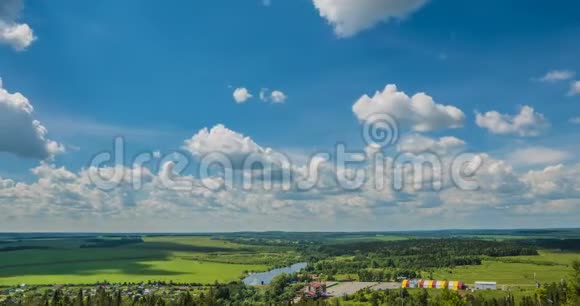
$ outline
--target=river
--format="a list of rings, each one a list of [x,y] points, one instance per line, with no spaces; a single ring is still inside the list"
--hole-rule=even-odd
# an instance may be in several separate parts
[[[243,282],[248,285],[266,285],[270,283],[273,279],[275,277],[283,273],[289,274],[298,272],[307,266],[307,263],[298,263],[287,267],[275,269],[265,272],[252,274],[247,277],[243,279]]]

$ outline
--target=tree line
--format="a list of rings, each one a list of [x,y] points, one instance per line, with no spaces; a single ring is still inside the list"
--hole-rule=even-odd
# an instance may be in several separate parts
[[[334,244],[324,244],[300,249],[310,264],[308,268],[309,272],[318,273],[328,276],[332,280],[336,274],[349,274],[358,275],[361,281],[388,281],[403,277],[411,278],[420,277],[420,272],[437,268],[452,268],[457,266],[480,265],[484,257],[496,257],[530,255],[538,255],[537,249],[532,246],[506,241],[490,241],[467,239],[414,239],[416,240],[373,242],[357,242]]]

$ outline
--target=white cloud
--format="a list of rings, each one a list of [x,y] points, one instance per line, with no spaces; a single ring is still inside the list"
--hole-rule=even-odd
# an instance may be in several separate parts
[[[573,78],[575,74],[575,72],[574,71],[566,70],[554,70],[547,73],[540,80],[544,82],[554,82],[568,80]]]
[[[489,227],[504,222],[527,221],[530,215],[541,216],[533,220],[542,226],[542,214],[574,215],[580,212],[580,164],[568,166],[559,165],[519,174],[506,161],[496,160],[482,153],[483,165],[474,178],[481,189],[467,192],[446,186],[440,193],[408,190],[394,192],[388,179],[384,189],[376,189],[372,180],[359,190],[347,192],[338,187],[334,172],[352,172],[347,169],[335,169],[331,162],[322,163],[317,184],[309,191],[267,191],[259,189],[241,190],[235,187],[222,189],[205,187],[213,185],[219,186],[222,181],[219,177],[196,178],[192,176],[173,174],[191,184],[191,191],[168,190],[162,179],[171,169],[166,162],[161,166],[157,175],[146,169],[120,167],[84,169],[76,172],[44,163],[32,170],[35,179],[29,183],[0,178],[0,209],[6,213],[0,216],[0,229],[13,229],[24,222],[27,229],[43,229],[50,224],[66,224],[75,220],[84,221],[65,229],[88,230],[92,223],[85,221],[99,219],[100,227],[94,230],[103,230],[119,223],[124,226],[115,230],[150,231],[159,229],[177,231],[194,226],[195,230],[295,230],[295,219],[302,218],[308,230],[337,229],[358,230],[371,229],[384,230],[385,221],[399,229],[408,229],[409,219],[418,224],[427,222],[429,227],[447,228],[450,221],[463,226],[474,220],[483,220],[477,226]],[[113,177],[114,171],[123,171],[121,176],[114,178],[119,186],[109,191],[99,190],[91,180],[90,173],[100,172],[105,177]],[[295,173],[300,176],[308,176],[307,168],[300,165]],[[144,183],[139,189],[132,187],[136,179]],[[500,207],[502,219],[491,217]]]
[[[573,96],[580,95],[580,81],[575,81],[571,83],[570,88],[568,95],[571,96]]]
[[[462,126],[465,118],[464,113],[459,109],[453,106],[439,104],[434,101],[432,97],[424,93],[418,93],[410,97],[403,92],[399,91],[396,85],[391,84],[386,86],[383,92],[376,92],[372,98],[367,95],[362,96],[353,106],[353,111],[357,118],[362,121],[366,120],[371,116],[377,114],[387,114],[395,118],[402,127],[408,127],[415,131],[423,132],[449,128],[457,128]]]
[[[480,127],[485,128],[490,132],[494,134],[506,135],[510,134],[525,137],[537,136],[549,127],[550,125],[548,121],[543,114],[535,112],[533,108],[529,106],[523,106],[518,114],[512,115],[502,114],[496,111],[491,111],[484,114],[477,112],[476,115],[476,124]]]
[[[505,195],[517,194],[522,192],[526,189],[526,185],[522,182],[513,168],[508,162],[501,160],[497,160],[486,154],[482,154],[479,156],[483,158],[482,167],[477,171],[475,176],[480,186],[481,191],[486,192],[493,192]]]
[[[264,102],[267,102],[268,100],[268,91],[270,91],[266,88],[262,88],[260,91],[259,96],[260,100]]]
[[[534,146],[536,147],[531,147],[518,149],[511,153],[508,158],[512,164],[534,165],[551,165],[560,163],[571,158],[571,154],[569,152],[545,147]]]
[[[114,228],[119,231],[148,231],[160,229],[164,231],[181,231],[194,225],[194,230],[295,230],[295,219],[303,220],[308,230],[337,229],[358,230],[384,230],[385,222],[396,228],[407,229],[410,221],[417,224],[427,223],[426,227],[448,227],[449,221],[462,227],[476,220],[484,220],[475,226],[493,226],[500,222],[493,213],[501,208],[502,222],[526,221],[529,215],[556,214],[563,216],[580,212],[580,164],[566,166],[560,165],[523,173],[516,171],[509,161],[497,160],[486,154],[480,154],[483,164],[472,179],[478,182],[480,189],[471,191],[461,191],[451,184],[447,176],[443,177],[443,190],[439,192],[406,188],[402,191],[393,190],[392,158],[385,157],[386,167],[375,169],[369,164],[345,168],[337,166],[321,157],[316,157],[318,174],[313,178],[306,160],[292,165],[292,181],[306,179],[316,181],[311,189],[301,191],[294,188],[287,191],[256,188],[241,190],[238,185],[222,189],[223,177],[213,176],[200,178],[196,175],[173,172],[170,161],[159,165],[156,174],[146,168],[117,167],[111,168],[91,168],[74,171],[44,163],[32,170],[33,178],[29,183],[0,177],[0,210],[7,212],[0,216],[0,229],[19,229],[18,224],[26,223],[29,230],[50,224],[63,224],[77,220],[84,221],[98,219],[102,228],[86,228],[91,222],[78,222],[74,230],[104,230],[118,223],[126,227]],[[249,137],[228,129],[221,124],[209,129],[203,129],[185,142],[184,148],[197,156],[220,151],[231,158],[240,160],[251,154],[257,154],[268,160],[275,152],[258,144]],[[449,163],[456,153],[465,149],[466,145],[463,140],[453,137],[430,138],[412,133],[401,140],[399,150],[412,153],[433,152],[440,155],[443,170],[449,169]],[[376,171],[385,176],[384,187],[377,187],[378,178],[372,177],[359,190],[347,191],[339,186],[336,174],[353,174],[358,168],[368,173]],[[95,173],[101,173],[103,177],[113,177],[117,187],[107,191],[100,190],[91,179]],[[191,184],[190,191],[169,190],[163,179],[169,176]],[[139,188],[133,187],[137,179],[142,183]],[[123,171],[121,176],[114,176],[115,171]],[[429,183],[430,175],[422,181]],[[242,173],[255,177],[254,173]]]
[[[537,197],[541,197],[547,199],[578,199],[580,196],[580,164],[570,165],[566,166],[562,164],[554,166],[549,166],[542,170],[538,171],[530,171],[523,176],[523,180],[529,185],[531,190]]]
[[[261,88],[259,96],[261,101],[265,102],[278,103],[284,103],[287,99],[287,95],[283,92],[279,90],[274,90],[271,92],[269,92],[269,89],[265,88]]]
[[[273,90],[270,96],[272,103],[283,103],[285,102],[287,98],[286,94],[281,91],[277,90]]]
[[[466,145],[464,141],[455,137],[446,136],[438,139],[434,139],[417,134],[413,134],[403,138],[398,144],[398,151],[403,152],[417,154],[424,152],[431,152],[439,155],[440,156],[452,154],[464,150]]]
[[[334,28],[336,35],[340,37],[348,37],[353,36],[359,32],[369,29],[381,22],[387,22],[393,19],[403,19],[423,6],[428,1],[424,0],[313,0],[314,5],[319,12],[321,17],[325,18]]]
[[[210,129],[206,128],[201,130],[190,139],[186,140],[184,148],[193,154],[201,156],[214,152],[220,152],[235,155],[247,155],[253,153],[265,151],[264,149],[258,145],[250,138],[229,129],[223,125],[219,124]]]
[[[22,8],[23,4],[22,0],[2,0],[0,3],[0,43],[8,44],[18,51],[21,51],[27,48],[36,38],[32,30],[28,24],[23,23],[19,23],[16,21]]]
[[[256,143],[250,138],[227,128],[223,125],[219,124],[210,129],[205,128],[201,130],[190,139],[186,140],[183,148],[196,156],[201,157],[213,153],[220,153],[224,154],[231,160],[234,167],[241,166],[246,158],[251,154],[266,155],[273,151],[269,148],[263,148]]]
[[[580,124],[580,117],[574,117],[575,118],[571,118],[569,121],[570,123],[575,124]]]
[[[46,159],[56,154],[63,152],[63,146],[47,138],[47,129],[38,121],[34,117],[34,108],[29,102],[27,98],[20,93],[10,93],[4,87],[0,78],[0,151],[11,153],[28,158]]]
[[[43,164],[33,170],[36,180],[31,183],[17,182],[0,178],[0,209],[6,212],[0,216],[0,229],[5,230],[17,228],[40,229],[46,230],[50,224],[66,224],[78,220],[86,221],[64,230],[85,230],[95,222],[86,222],[98,218],[101,231],[119,223],[125,224],[123,230],[176,230],[190,228],[191,224],[195,224],[197,230],[219,230],[283,228],[287,221],[297,218],[305,212],[324,211],[325,215],[332,214],[334,210],[348,212],[352,210],[357,213],[364,210],[364,198],[357,196],[347,196],[339,195],[331,196],[333,203],[325,199],[315,204],[308,201],[277,198],[273,192],[245,191],[234,189],[213,191],[201,185],[200,180],[192,177],[180,177],[192,182],[192,190],[188,192],[168,190],[164,186],[161,179],[162,172],[158,176],[140,170],[124,168],[125,175],[119,186],[113,190],[105,191],[98,189],[88,178],[88,171],[99,171],[110,172],[111,168],[83,170],[77,173],[47,164]],[[131,186],[134,179],[143,179],[144,183],[141,189],[135,189]],[[317,220],[319,225],[323,220],[303,216],[302,218],[311,221]],[[219,178],[205,178],[204,181],[215,180],[219,185]],[[332,205],[338,201],[345,205]]]
[[[242,87],[234,90],[233,96],[235,101],[240,104],[245,102],[249,99],[253,97],[248,90],[247,88]]]

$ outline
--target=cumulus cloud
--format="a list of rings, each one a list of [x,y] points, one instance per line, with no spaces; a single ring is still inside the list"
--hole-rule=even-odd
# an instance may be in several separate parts
[[[248,100],[253,97],[251,93],[249,92],[247,88],[241,87],[240,88],[236,88],[233,93],[234,100],[239,104],[246,102]]]
[[[530,189],[537,197],[541,197],[545,199],[574,199],[578,200],[580,196],[580,164],[568,165],[559,164],[554,166],[549,166],[542,170],[536,171],[530,171],[523,176],[523,181],[529,185]]]
[[[97,216],[104,219],[113,217],[128,216],[132,218],[152,210],[147,204],[153,202],[159,203],[169,199],[171,193],[180,194],[179,192],[168,190],[162,183],[161,177],[152,174],[148,169],[134,168],[127,168],[122,166],[98,168],[92,167],[75,172],[46,163],[42,163],[37,167],[33,168],[32,172],[36,180],[30,183],[0,184],[0,208],[18,212],[22,215],[42,215],[49,220],[54,217],[81,218]],[[196,206],[191,199],[201,195],[204,188],[197,185],[184,195],[189,197],[190,206],[193,210]],[[116,186],[106,190],[94,181],[96,173]],[[172,205],[178,205],[184,203],[176,203]]]
[[[272,102],[275,103],[283,103],[285,102],[287,98],[286,94],[281,91],[277,90],[273,90],[270,96]]]
[[[494,158],[487,154],[482,154],[479,156],[483,158],[482,166],[477,172],[476,178],[482,191],[489,192],[496,192],[508,194],[516,194],[523,191],[527,187],[521,181],[511,165],[506,161],[494,159]]]
[[[570,88],[568,95],[571,96],[573,96],[580,95],[580,81],[575,81],[571,83]]]
[[[34,117],[34,109],[27,98],[18,92],[14,93],[8,92],[3,86],[2,80],[0,78],[0,151],[11,153],[27,158],[45,159],[64,151],[63,146],[47,138],[47,129],[38,121]]]
[[[478,172],[476,178],[480,186],[479,190],[468,193],[452,189],[443,191],[441,195],[446,207],[452,208],[458,212],[462,211],[470,213],[481,214],[486,213],[485,207],[500,209],[503,215],[519,215],[524,216],[535,215],[558,214],[562,217],[570,213],[580,213],[580,185],[580,164],[548,166],[540,170],[533,170],[523,173],[515,171],[508,161],[497,160],[486,154],[482,154],[484,158],[483,166]],[[534,222],[539,223],[541,219],[535,217]]]
[[[392,190],[392,182],[387,179],[384,189],[377,189],[372,180],[358,190],[346,191],[337,186],[336,172],[352,173],[352,169],[335,169],[331,162],[321,162],[318,181],[310,190],[268,191],[259,189],[243,190],[236,188],[212,188],[207,185],[221,185],[223,181],[220,177],[197,178],[172,172],[170,162],[162,164],[157,175],[146,169],[121,167],[83,169],[77,172],[44,163],[32,170],[35,179],[29,183],[0,178],[0,208],[7,213],[0,216],[0,223],[7,229],[28,218],[35,220],[32,228],[59,220],[93,220],[98,217],[100,223],[107,228],[117,220],[124,223],[131,219],[144,231],[156,229],[148,221],[155,220],[155,224],[163,224],[163,229],[182,230],[196,223],[196,230],[216,230],[220,229],[237,230],[293,229],[294,224],[286,221],[300,219],[313,226],[308,230],[335,229],[367,229],[377,226],[379,230],[387,219],[391,225],[404,218],[406,222],[401,227],[408,226],[409,218],[413,218],[413,222],[428,222],[429,226],[444,227],[452,220],[474,220],[488,217],[500,208],[504,217],[514,215],[568,214],[580,211],[580,164],[567,166],[559,165],[525,173],[517,173],[508,162],[495,159],[482,153],[483,165],[474,178],[481,188],[468,192],[449,187],[444,188],[441,192],[405,190],[398,192]],[[113,179],[117,187],[106,191],[99,189],[91,178],[96,172]],[[169,173],[176,180],[187,181],[192,188],[185,191],[169,190],[165,180]],[[308,167],[296,166],[296,175],[309,176]],[[483,226],[495,225],[492,218],[484,222]],[[42,216],[46,223],[38,222],[38,216]],[[137,180],[142,182],[137,189],[134,184]],[[118,171],[123,171],[120,176],[114,175]],[[434,142],[446,143],[440,139]],[[518,221],[509,218],[504,221]]]
[[[383,22],[387,22],[393,19],[403,19],[423,6],[428,1],[424,0],[313,0],[314,5],[319,12],[321,17],[325,18],[334,28],[336,35],[340,37],[350,37],[360,32],[371,28],[377,24]]]
[[[353,106],[353,112],[359,120],[365,121],[374,114],[387,114],[393,117],[397,120],[399,125],[410,128],[415,131],[422,132],[432,131],[441,129],[462,127],[466,115],[461,110],[453,106],[439,104],[430,96],[424,93],[417,93],[411,97],[403,92],[398,90],[396,85],[387,85],[383,92],[377,91],[373,97],[365,95],[358,99]]]
[[[431,190],[393,189],[393,157],[384,157],[385,167],[375,167],[365,162],[352,167],[338,167],[330,160],[317,156],[310,161],[316,165],[317,172],[313,173],[307,159],[292,165],[292,186],[289,190],[253,188],[244,190],[237,185],[223,187],[225,175],[206,176],[175,172],[173,161],[166,161],[156,167],[158,171],[154,173],[146,168],[117,166],[100,168],[94,167],[73,171],[45,163],[31,170],[34,177],[29,183],[0,177],[0,209],[8,213],[0,216],[0,224],[7,228],[16,226],[12,220],[42,217],[48,222],[60,218],[71,220],[97,219],[107,228],[117,220],[125,224],[129,220],[135,221],[143,231],[152,230],[149,220],[155,220],[155,225],[164,223],[164,230],[182,230],[196,224],[196,230],[238,230],[294,229],[292,221],[300,218],[310,225],[309,230],[334,229],[362,229],[381,228],[386,219],[390,225],[405,219],[399,226],[408,226],[409,218],[418,223],[434,220],[429,226],[444,227],[454,220],[478,220],[500,209],[504,215],[539,215],[543,212],[566,214],[580,210],[577,204],[580,197],[580,164],[566,166],[560,165],[522,173],[508,161],[498,160],[487,154],[479,154],[481,166],[471,179],[478,183],[479,190],[461,191],[451,184],[448,177],[441,178],[443,189],[439,192]],[[242,160],[253,153],[268,161],[275,152],[258,144],[247,136],[218,125],[210,129],[203,129],[184,142],[184,148],[197,156],[220,152],[234,160]],[[442,169],[446,170],[456,153],[465,150],[466,145],[463,140],[453,137],[429,138],[415,133],[401,139],[398,150],[411,153],[434,152],[440,156]],[[372,176],[358,189],[345,191],[338,177],[352,177],[359,170],[384,177]],[[102,190],[94,179],[96,173],[115,184],[114,188]],[[186,183],[190,188],[176,191],[168,181]],[[300,190],[296,187],[301,179],[313,183],[309,189]],[[427,183],[434,178],[429,174],[422,183]],[[254,177],[252,172],[244,173]]]
[[[4,206],[11,203],[15,210],[24,210],[30,214],[39,213],[49,216],[66,212],[68,216],[83,212],[90,213],[94,213],[101,212],[105,214],[111,212],[115,206],[124,206],[123,199],[114,200],[110,195],[95,188],[83,173],[74,173],[62,167],[59,168],[48,164],[42,163],[41,165],[31,170],[37,180],[31,183],[18,183],[6,188],[0,189],[0,206]],[[117,195],[121,195],[123,191],[116,191]]]
[[[560,163],[571,158],[571,154],[566,151],[553,149],[551,148],[535,146],[536,147],[531,147],[518,149],[511,153],[508,158],[513,164],[534,165],[551,165]]]
[[[575,74],[575,72],[574,71],[566,70],[552,70],[544,75],[540,80],[544,82],[553,82],[569,80],[573,78]]]
[[[26,218],[34,218],[41,216],[49,223],[56,218],[72,220],[97,217],[104,224],[118,220],[137,220],[141,226],[148,224],[145,220],[170,220],[169,227],[182,218],[197,224],[203,223],[208,228],[231,226],[233,230],[240,220],[251,228],[262,229],[269,224],[275,228],[280,229],[281,222],[290,218],[297,218],[305,212],[325,212],[325,216],[339,212],[357,215],[366,210],[371,202],[359,194],[347,194],[312,190],[301,200],[301,194],[297,193],[284,197],[280,193],[258,189],[242,190],[236,187],[224,189],[208,188],[212,184],[218,186],[222,184],[223,179],[219,177],[193,178],[195,177],[173,173],[170,162],[162,164],[157,175],[145,169],[121,167],[123,166],[85,169],[75,172],[44,163],[32,170],[35,179],[32,183],[18,182],[0,178],[0,209],[10,212],[0,216],[1,224],[8,227],[11,219],[18,218],[19,222]],[[187,190],[178,190],[168,189],[167,181],[170,172],[172,179],[189,182],[191,188]],[[117,186],[112,189],[103,190],[92,180],[96,173],[105,178],[109,178]],[[312,199],[318,195],[319,201],[304,201],[303,199]],[[134,185],[136,181],[143,182],[138,188]],[[144,230],[152,229],[144,226]]]
[[[465,149],[466,143],[462,140],[455,137],[448,136],[437,139],[434,139],[417,134],[413,134],[405,137],[398,143],[398,152],[406,152],[416,154],[424,152],[432,152],[441,156],[456,153]]]
[[[203,129],[189,139],[185,141],[183,148],[196,156],[201,157],[209,154],[216,153],[225,154],[232,162],[233,166],[241,166],[246,158],[251,154],[262,155],[267,155],[273,152],[271,148],[264,148],[260,146],[249,137],[229,129],[223,125],[219,124],[210,129],[206,128]]]
[[[269,93],[269,89],[265,88],[262,88],[259,95],[260,99],[264,102],[279,103],[284,103],[287,99],[287,95],[283,92],[279,90],[274,90],[270,92]]]
[[[548,121],[543,114],[536,112],[531,106],[523,106],[518,114],[514,115],[502,114],[496,111],[492,111],[482,114],[476,111],[476,123],[479,127],[487,129],[490,132],[494,134],[505,135],[517,135],[523,137],[528,137],[537,136],[547,129],[550,125]]]
[[[0,2],[0,43],[8,44],[18,51],[21,51],[25,49],[36,39],[32,30],[28,24],[24,23],[19,23],[16,21],[22,8],[23,4],[22,0],[4,0]]]
[[[214,152],[221,152],[230,155],[240,155],[244,156],[253,153],[265,152],[268,149],[264,149],[257,144],[250,138],[227,128],[223,125],[219,124],[210,129],[206,128],[201,130],[190,139],[186,140],[184,148],[193,154],[201,156]]]

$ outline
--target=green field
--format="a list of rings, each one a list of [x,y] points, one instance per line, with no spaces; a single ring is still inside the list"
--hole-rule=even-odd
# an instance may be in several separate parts
[[[88,284],[105,281],[114,282],[138,282],[152,280],[201,283],[208,284],[215,281],[226,282],[237,280],[244,276],[248,271],[264,271],[274,266],[267,262],[288,259],[288,253],[261,253],[255,248],[224,241],[214,240],[209,237],[146,237],[144,243],[110,248],[79,248],[83,241],[72,239],[50,239],[26,240],[9,244],[13,246],[24,246],[47,247],[51,249],[35,249],[4,252],[0,252],[0,285],[29,284]]]
[[[269,267],[262,265],[241,265],[216,263],[185,260],[177,258],[169,258],[162,260],[127,260],[111,258],[111,263],[104,266],[101,262],[88,260],[81,263],[71,263],[36,265],[24,267],[1,269],[0,285],[12,285],[20,283],[33,284],[89,284],[101,281],[118,282],[139,282],[149,280],[171,281],[178,282],[193,282],[209,284],[215,281],[226,282],[236,280],[243,276],[245,270],[265,270]]]
[[[491,260],[484,260],[482,265],[474,266],[466,266],[436,270],[432,275],[437,279],[460,280],[466,283],[471,284],[477,281],[495,281],[500,285],[522,286],[535,285],[537,281],[541,283],[554,282],[559,282],[569,276],[570,270],[570,263],[575,259],[580,260],[580,254],[550,251],[540,251],[540,256],[523,256],[499,258]],[[534,273],[536,273],[536,280],[534,280]]]
[[[570,270],[570,263],[575,259],[580,260],[580,253],[567,253],[543,250],[539,256],[523,256],[499,258],[484,260],[481,265],[466,266],[438,269],[432,272],[432,278],[440,280],[459,280],[468,284],[472,284],[477,281],[495,281],[500,286],[504,285],[512,287],[523,287],[534,286],[537,282],[544,283],[559,282],[569,276]],[[336,274],[334,279],[338,281],[351,279],[358,280],[358,276],[355,272],[350,274]],[[339,257],[332,259],[338,261],[344,260],[349,257]],[[423,273],[425,278],[429,278],[430,272],[427,271]],[[534,280],[534,273],[536,273],[536,280]]]

